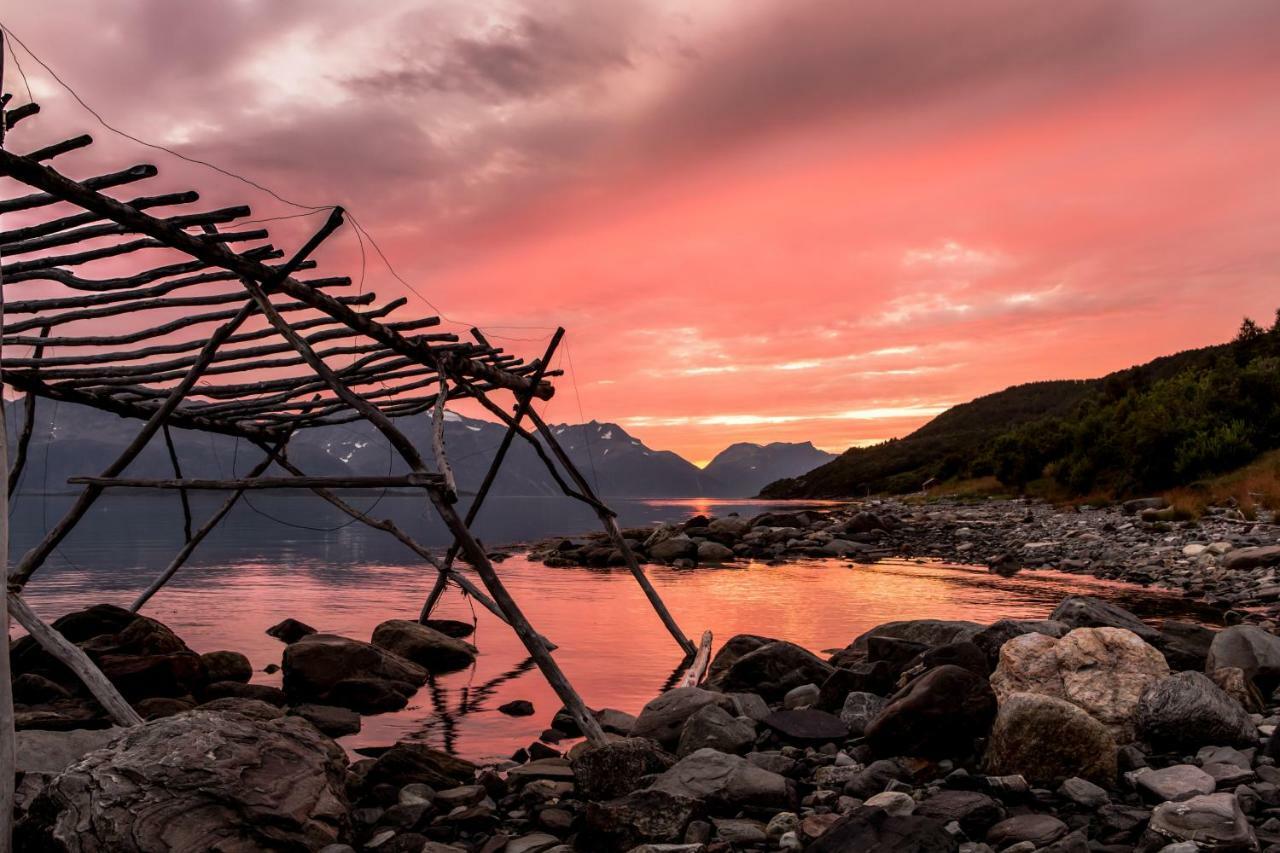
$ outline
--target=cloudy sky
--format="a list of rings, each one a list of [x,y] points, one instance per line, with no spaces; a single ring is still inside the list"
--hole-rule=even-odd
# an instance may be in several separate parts
[[[950,404],[1031,379],[1093,376],[1171,351],[1228,339],[1244,313],[1267,319],[1280,302],[1280,190],[1275,161],[1280,142],[1280,4],[1267,0],[1075,0],[1059,3],[1001,0],[925,3],[789,0],[527,0],[379,0],[50,0],[6,5],[0,19],[110,122],[134,134],[242,173],[298,202],[348,205],[412,286],[455,321],[479,324],[532,357],[557,323],[569,328],[561,389],[547,416],[617,421],[653,445],[702,462],[731,441],[811,440],[832,451],[905,433]],[[262,216],[291,212],[277,200],[97,131],[96,156],[157,162],[170,184],[224,187],[228,199],[250,199]],[[39,133],[94,129],[92,120],[32,60],[18,53],[43,113]],[[349,233],[327,248],[326,271],[358,266],[357,242]],[[367,281],[384,297],[405,292],[385,268],[371,263]],[[435,313],[412,293],[410,311]]]

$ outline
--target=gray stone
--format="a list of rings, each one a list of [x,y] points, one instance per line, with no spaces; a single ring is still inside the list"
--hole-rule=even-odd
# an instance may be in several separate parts
[[[1068,828],[1061,820],[1051,815],[1043,814],[1025,814],[1008,818],[992,826],[986,836],[987,842],[999,850],[1024,842],[1030,842],[1036,848],[1047,846],[1067,834]]]
[[[648,548],[649,555],[652,559],[670,562],[680,558],[693,559],[697,557],[698,547],[688,536],[680,534],[656,543]]]
[[[1241,548],[1228,552],[1222,559],[1223,568],[1233,571],[1244,571],[1255,568],[1280,565],[1280,545]]]
[[[1193,748],[1203,743],[1248,746],[1256,740],[1256,728],[1249,715],[1241,705],[1203,674],[1198,672],[1179,672],[1150,685],[1140,698],[1137,714],[1139,732],[1158,747]]]
[[[864,805],[883,809],[888,813],[895,816],[905,816],[913,813],[916,803],[910,795],[900,791],[887,791],[872,796],[865,801]]]
[[[1257,843],[1247,819],[1232,793],[1217,793],[1193,797],[1185,801],[1163,803],[1153,810],[1147,831],[1149,835],[1168,843],[1194,841],[1203,849],[1233,853],[1257,850]]]
[[[571,762],[578,791],[588,801],[606,800],[626,795],[640,787],[641,778],[666,771],[675,761],[652,739],[630,738],[574,751]]]
[[[105,747],[127,730],[120,727],[110,727],[105,729],[76,729],[61,731],[30,729],[16,731],[15,736],[15,768],[19,773],[37,771],[56,773],[75,763],[88,753]]]
[[[1106,790],[1099,786],[1085,779],[1078,777],[1071,777],[1063,782],[1058,791],[1059,796],[1069,800],[1082,808],[1095,809],[1108,803],[1110,798]]]
[[[811,683],[792,688],[783,698],[783,704],[785,709],[798,709],[813,706],[818,700],[820,693],[818,685]]]
[[[231,651],[214,651],[200,655],[201,661],[205,667],[208,683],[227,681],[245,683],[249,682],[253,674],[252,666],[248,658],[239,652]]]
[[[866,728],[867,742],[878,756],[962,757],[972,751],[975,739],[986,736],[996,715],[997,700],[986,679],[958,666],[944,665],[928,670],[891,697],[880,713]]]
[[[380,647],[336,635],[315,633],[307,635],[286,647],[283,658],[283,688],[294,702],[318,701],[323,702],[345,681],[384,680],[391,684],[402,684],[414,688],[424,684],[429,673],[420,666]]]
[[[463,640],[452,637],[414,621],[404,620],[388,620],[379,624],[373,632],[372,643],[420,666],[430,672],[447,672],[459,670],[471,665],[478,653],[475,647]]]
[[[1196,766],[1183,764],[1155,770],[1147,770],[1136,776],[1136,787],[1149,799],[1155,802],[1173,802],[1187,799],[1194,796],[1213,793],[1216,787],[1212,777]]]
[[[916,814],[931,817],[945,824],[956,822],[969,838],[983,838],[989,828],[1005,818],[1005,811],[1000,802],[981,792],[961,790],[944,790],[920,802],[916,807]]]
[[[793,740],[826,742],[846,739],[848,735],[847,726],[837,717],[824,711],[810,708],[791,710],[783,710],[774,712],[765,719],[764,724],[782,737]]]
[[[768,701],[778,701],[792,688],[809,683],[822,684],[835,669],[802,647],[788,642],[769,642],[743,654],[728,667],[716,686],[726,692],[756,692]]]
[[[870,808],[863,806],[834,821],[812,844],[805,848],[806,853],[860,853],[864,851],[892,851],[896,853],[953,853],[956,841],[939,821],[918,815],[896,816],[877,808]]]
[[[993,726],[986,754],[987,770],[996,775],[1019,774],[1038,784],[1052,784],[1071,777],[1081,777],[1104,786],[1113,785],[1117,771],[1117,745],[1108,728],[1071,703],[1054,697],[1032,693],[1014,693],[1005,697]]]
[[[704,747],[728,753],[743,753],[755,742],[756,732],[754,726],[745,719],[732,716],[717,704],[709,704],[704,706],[686,720],[676,751],[677,756],[682,757]]]
[[[1157,643],[1161,640],[1159,632],[1144,622],[1131,612],[1113,604],[1091,596],[1070,596],[1062,601],[1050,616],[1051,620],[1063,623],[1072,628],[1097,628],[1101,627],[1122,628],[1130,631],[1149,643]]]
[[[866,692],[852,692],[847,695],[839,717],[848,727],[850,736],[859,737],[863,735],[867,726],[883,709],[888,700],[875,694]]]
[[[785,809],[791,805],[794,793],[786,778],[762,769],[737,756],[729,755],[710,749],[701,749],[680,760],[656,779],[649,789],[679,796],[690,797],[727,808],[760,807]]]
[[[735,555],[732,549],[714,541],[705,541],[698,544],[696,555],[699,563],[723,563],[733,560]]]
[[[326,705],[310,704],[303,704],[290,709],[289,713],[305,719],[326,735],[337,737],[356,733],[361,730],[361,718],[359,714],[349,709]]]
[[[765,825],[757,821],[746,819],[713,819],[712,823],[720,840],[733,845],[746,845],[761,844],[767,841]]]
[[[585,818],[587,828],[579,843],[580,849],[593,850],[627,849],[642,842],[677,843],[682,841],[686,827],[703,810],[698,798],[655,789],[642,789],[615,799],[588,803]]]
[[[674,749],[678,743],[686,721],[705,705],[716,704],[723,708],[731,707],[731,701],[722,694],[695,687],[682,687],[666,691],[646,704],[637,718],[631,732],[634,737],[651,738],[666,747]]]
[[[1206,672],[1232,667],[1240,668],[1247,678],[1266,694],[1280,683],[1280,638],[1253,625],[1235,625],[1219,632],[1211,643],[1205,667]]]

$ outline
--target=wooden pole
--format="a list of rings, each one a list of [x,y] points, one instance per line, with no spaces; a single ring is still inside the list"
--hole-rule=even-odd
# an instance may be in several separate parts
[[[173,472],[175,477],[179,479],[184,478],[176,448],[169,428],[166,423],[162,428],[163,436]],[[192,527],[192,514],[187,489],[180,489],[179,493],[183,517],[184,542],[190,542],[193,536]]]
[[[7,604],[14,617],[31,635],[39,645],[76,674],[115,721],[123,726],[139,725],[144,721],[85,653],[56,630],[42,621],[19,594],[11,592],[7,594]]]
[[[466,513],[465,524],[469,528],[476,518],[499,471],[527,409],[532,403],[533,396],[526,392],[517,394],[517,405],[511,422],[478,490]],[[541,383],[547,367],[564,334],[564,328],[557,328],[535,372],[530,379],[532,387],[536,387]],[[419,620],[424,625],[445,590],[449,575],[442,573],[438,577],[423,606]],[[446,569],[450,569],[458,551],[459,545],[455,540],[445,557],[444,564]]]
[[[676,684],[676,687],[693,687],[698,685],[701,681],[709,664],[712,644],[712,632],[708,630],[703,633],[696,655],[692,663]]]

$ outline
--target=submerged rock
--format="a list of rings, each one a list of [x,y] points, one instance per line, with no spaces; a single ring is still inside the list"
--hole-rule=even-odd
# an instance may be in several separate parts
[[[463,640],[455,638],[413,621],[403,620],[387,620],[377,625],[372,636],[372,643],[420,666],[430,672],[450,672],[465,668],[473,663],[478,653],[476,648]]]
[[[377,646],[331,634],[311,634],[286,647],[283,659],[283,688],[293,703],[314,702],[337,705],[365,712],[393,710],[404,705],[407,697],[427,680],[427,671],[416,664]]]

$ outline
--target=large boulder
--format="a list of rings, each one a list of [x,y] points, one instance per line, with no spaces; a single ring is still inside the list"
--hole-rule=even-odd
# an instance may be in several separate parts
[[[970,639],[986,627],[982,624],[970,621],[956,620],[918,619],[894,621],[878,625],[861,634],[847,647],[833,656],[830,661],[833,665],[843,667],[866,659],[868,642],[871,637],[889,637],[933,647]]]
[[[897,853],[952,853],[956,848],[956,841],[946,830],[943,822],[929,817],[914,815],[892,815],[880,808],[863,805],[836,821],[805,850],[809,853],[851,853],[855,851],[893,851]]]
[[[705,706],[715,704],[726,710],[732,710],[732,701],[723,694],[696,687],[681,687],[666,691],[646,704],[636,719],[630,735],[639,738],[651,738],[669,749],[675,749],[688,719]]]
[[[1204,671],[1211,673],[1218,669],[1234,667],[1242,670],[1247,678],[1253,682],[1264,695],[1270,694],[1280,683],[1280,638],[1253,625],[1235,625],[1220,631],[1213,639],[1210,645]]]
[[[777,642],[776,639],[757,635],[739,634],[726,641],[713,657],[708,667],[705,681],[707,685],[715,689],[723,689],[721,683],[733,664],[746,654],[768,644]]]
[[[985,757],[988,772],[998,776],[1021,775],[1035,784],[1052,785],[1072,777],[1079,777],[1108,788],[1114,785],[1117,772],[1117,745],[1109,729],[1078,707],[1062,699],[1040,694],[1016,693],[1004,697],[992,730]]]
[[[125,729],[115,726],[102,729],[76,729],[65,731],[29,730],[15,732],[15,768],[19,773],[34,772],[59,772],[79,760],[86,754],[106,746],[124,733]]]
[[[702,800],[714,809],[735,813],[744,808],[762,808],[785,809],[792,807],[796,791],[785,777],[761,768],[736,755],[729,755],[706,747],[696,751],[680,760],[656,779],[649,789],[670,794]]]
[[[1031,633],[1040,633],[1058,639],[1070,629],[1062,623],[1049,620],[1027,620],[1001,619],[974,635],[971,642],[983,652],[992,668],[998,664],[1000,650],[1006,642],[1016,637]]]
[[[1002,646],[999,664],[991,679],[991,686],[1002,700],[1013,693],[1026,692],[1062,698],[1081,708],[1110,728],[1119,743],[1128,743],[1135,738],[1135,718],[1139,699],[1148,686],[1170,674],[1167,662],[1160,652],[1125,628],[1076,628],[1057,640],[1042,634],[1033,633],[1014,638]]]
[[[1161,628],[1161,642],[1159,646],[1169,664],[1171,670],[1175,672],[1189,670],[1203,671],[1211,644],[1216,635],[1215,631],[1199,624],[1176,620],[1165,620]]]
[[[1091,596],[1070,596],[1063,600],[1050,616],[1051,620],[1063,623],[1071,628],[1120,628],[1130,631],[1149,643],[1159,643],[1160,633],[1129,611],[1116,605]]]
[[[726,692],[754,692],[773,702],[780,701],[789,690],[808,683],[821,684],[835,671],[833,667],[802,647],[789,642],[775,641],[761,646],[741,656],[729,667],[716,686]]]
[[[407,660],[414,662],[429,672],[450,672],[468,667],[473,663],[478,653],[477,648],[461,639],[452,637],[415,621],[403,620],[387,620],[376,626],[371,638],[374,645],[392,652]]]
[[[585,828],[579,840],[578,850],[629,851],[641,843],[670,844],[681,841],[691,821],[703,814],[705,808],[696,797],[652,789],[641,789],[611,800],[589,802],[585,816]]]
[[[203,653],[200,657],[206,672],[206,678],[209,683],[229,682],[247,683],[251,680],[253,673],[252,665],[246,655],[238,652],[225,650]]]
[[[313,702],[336,705],[365,711],[375,698],[390,703],[393,693],[401,696],[410,695],[427,680],[428,673],[422,667],[380,647],[336,635],[318,633],[308,635],[286,647],[283,657],[283,683],[285,691],[293,703]]]
[[[696,559],[698,548],[696,543],[686,535],[680,534],[651,545],[648,550],[649,558],[656,560],[670,562],[680,559]]]
[[[727,753],[743,753],[755,742],[756,730],[750,719],[735,717],[714,702],[702,707],[687,719],[681,733],[677,748],[677,755],[683,757],[706,746]]]
[[[1194,749],[1205,744],[1236,746],[1249,746],[1255,744],[1257,732],[1248,712],[1233,698],[1201,673],[1188,671],[1175,674],[1151,684],[1141,697],[1138,708],[1138,728],[1143,737],[1162,748]]]
[[[32,803],[16,830],[16,848],[61,853],[153,853],[172,850],[314,850],[336,842],[347,833],[347,806],[344,790],[347,760],[343,750],[305,721],[291,716],[263,722],[237,714],[197,710],[136,726],[103,750],[94,751],[53,778]]]
[[[997,706],[996,697],[985,679],[959,666],[945,665],[927,671],[891,697],[885,706],[866,728],[867,742],[875,754],[883,756],[919,756],[935,758],[963,757],[972,751],[975,739],[986,736],[996,715]]]

